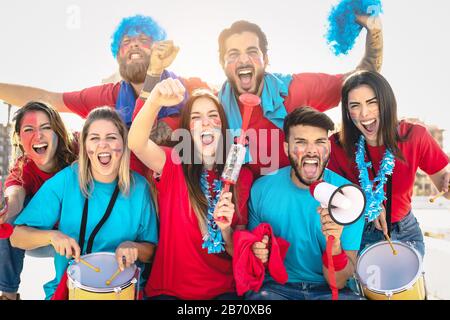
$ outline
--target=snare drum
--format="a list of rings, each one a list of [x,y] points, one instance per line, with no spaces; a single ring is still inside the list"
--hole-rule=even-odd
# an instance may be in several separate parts
[[[422,300],[426,299],[426,292],[422,262],[422,258],[418,252],[413,248],[404,243],[397,241],[392,241],[394,247],[398,255],[394,255],[392,249],[387,241],[382,241],[374,244],[363,250],[357,262],[356,272],[358,281],[364,294],[368,299],[375,300]]]
[[[90,264],[100,269],[99,273],[84,264],[74,262],[67,268],[68,282],[69,300],[134,300],[136,296],[136,292],[138,287],[139,270],[134,264],[120,273],[113,279],[109,285],[105,283],[111,278],[118,269],[118,265],[114,253],[104,252],[99,252],[81,256],[81,258]]]

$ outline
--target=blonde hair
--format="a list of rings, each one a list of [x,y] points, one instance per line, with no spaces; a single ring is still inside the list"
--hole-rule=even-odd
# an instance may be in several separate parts
[[[90,112],[83,126],[80,139],[79,168],[79,183],[81,191],[85,197],[89,197],[92,191],[93,185],[93,177],[90,160],[89,160],[85,144],[90,127],[92,123],[98,120],[107,120],[114,124],[123,140],[123,153],[120,162],[118,176],[118,185],[122,194],[127,195],[129,194],[131,182],[130,165],[130,152],[127,145],[127,137],[128,131],[125,124],[116,111],[108,106],[94,109]]]

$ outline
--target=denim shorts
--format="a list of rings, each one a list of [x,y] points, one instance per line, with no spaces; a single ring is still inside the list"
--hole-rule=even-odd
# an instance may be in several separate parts
[[[328,284],[324,283],[314,283],[304,282],[280,284],[272,280],[264,282],[262,287],[258,292],[250,291],[246,293],[245,298],[247,300],[332,300],[332,293]],[[338,300],[365,300],[365,298],[360,296],[348,288],[339,289]]]
[[[416,218],[411,211],[400,221],[392,224],[391,233],[391,240],[395,240],[403,242],[413,247],[420,253],[423,259],[425,252],[425,246],[422,232]],[[376,229],[374,223],[366,221],[362,238],[359,254],[366,248],[377,242],[386,240],[382,231]]]

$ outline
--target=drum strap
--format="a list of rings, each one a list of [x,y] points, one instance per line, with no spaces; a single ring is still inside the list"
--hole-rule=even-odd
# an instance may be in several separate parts
[[[386,197],[387,199],[385,204],[386,212],[386,220],[388,231],[388,235],[390,238],[391,234],[392,224],[391,220],[392,214],[391,215],[392,203],[392,175],[388,175],[388,178],[386,186],[387,188],[386,193]],[[373,163],[368,149],[367,144],[365,144],[365,148],[368,159],[372,164],[371,169],[374,178],[375,178],[377,174],[375,171]]]
[[[119,193],[119,188],[117,184],[116,186],[110,200],[107,208],[102,218],[98,224],[97,224],[89,238],[85,254],[91,254],[92,250],[94,239],[101,228],[109,217],[111,213]],[[88,197],[85,200],[82,219],[80,227],[79,240],[78,242],[81,249],[83,251],[85,239],[87,221],[88,217]]]

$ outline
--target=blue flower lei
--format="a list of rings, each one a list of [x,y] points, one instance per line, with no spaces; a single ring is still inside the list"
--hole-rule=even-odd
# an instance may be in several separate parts
[[[219,179],[214,179],[213,184],[213,189],[215,196],[213,197],[210,192],[210,187],[209,183],[207,179],[207,171],[204,169],[201,175],[200,183],[201,189],[206,198],[208,202],[207,227],[207,232],[203,238],[202,248],[208,248],[208,254],[214,253],[220,253],[225,251],[224,243],[221,231],[214,220],[214,215],[213,217],[214,210],[219,199],[222,188],[222,181]]]
[[[387,180],[387,176],[392,174],[395,166],[395,157],[389,149],[386,150],[380,165],[380,168],[377,175],[372,182],[370,181],[367,168],[372,168],[372,162],[365,162],[365,139],[363,135],[361,135],[358,141],[355,161],[359,171],[359,179],[360,185],[365,193],[367,202],[365,210],[365,215],[369,222],[374,220],[378,217],[382,210],[381,203],[386,199],[384,191],[384,186]],[[374,185],[377,181],[378,183],[374,191],[373,189]]]

